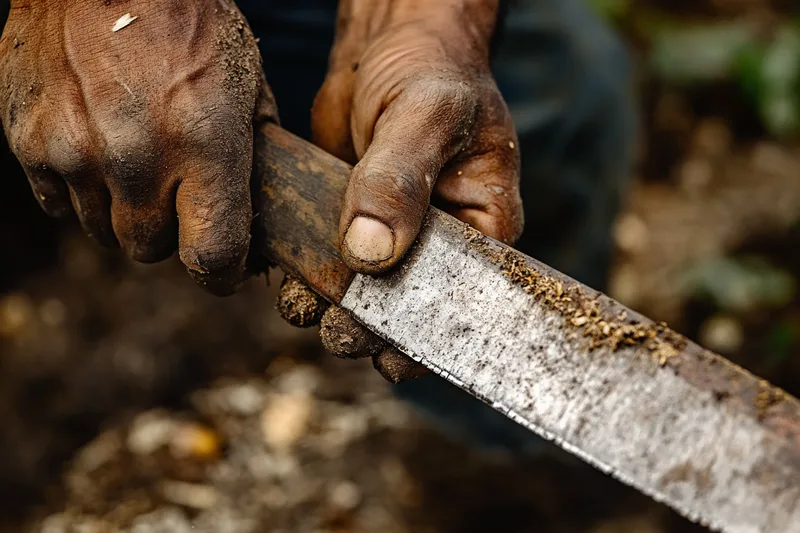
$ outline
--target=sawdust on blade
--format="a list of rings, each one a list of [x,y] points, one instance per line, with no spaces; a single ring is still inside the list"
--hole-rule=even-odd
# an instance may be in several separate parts
[[[782,402],[785,398],[786,394],[781,390],[774,387],[764,379],[759,382],[759,389],[755,401],[757,416],[759,420],[763,420],[767,415],[770,408]]]
[[[800,438],[800,427],[794,422],[786,423],[785,417],[792,418],[797,411],[797,402],[788,394],[764,380],[758,380],[742,368],[711,352],[690,345],[686,338],[672,330],[664,323],[655,323],[628,316],[628,312],[598,293],[590,294],[577,283],[561,280],[529,265],[526,257],[515,250],[501,246],[471,227],[463,226],[463,234],[470,247],[500,268],[504,275],[526,292],[564,317],[564,325],[590,340],[589,350],[605,348],[614,352],[627,347],[645,349],[660,367],[668,366],[687,380],[712,391],[719,402],[735,398],[735,402],[751,403],[749,409],[758,420],[768,424],[781,434],[791,439]],[[715,365],[725,365],[727,372],[710,371]]]
[[[663,367],[671,357],[678,354],[686,341],[662,323],[655,325],[645,324],[629,319],[625,312],[615,316],[605,311],[600,301],[588,295],[577,285],[566,285],[561,281],[546,275],[529,266],[523,256],[514,250],[494,248],[484,235],[470,227],[465,227],[464,236],[473,248],[502,269],[503,273],[513,282],[565,317],[565,324],[581,331],[584,336],[592,339],[591,350],[606,346],[614,352],[624,346],[642,346],[649,350],[655,360]]]

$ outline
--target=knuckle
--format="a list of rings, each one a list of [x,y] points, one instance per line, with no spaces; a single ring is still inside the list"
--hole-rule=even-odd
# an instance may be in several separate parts
[[[424,185],[424,180],[420,178],[419,173],[412,171],[399,171],[387,176],[388,185],[389,183],[393,189],[402,193],[412,202],[428,198],[427,189]]]
[[[364,165],[359,168],[356,181],[366,192],[376,200],[385,202],[389,206],[405,211],[414,210],[421,203],[427,205],[429,194],[425,172],[412,167],[408,169],[408,164],[391,166],[389,162],[377,161],[373,160],[368,161],[369,165]]]
[[[239,156],[239,147],[249,143],[252,132],[252,109],[247,113],[240,112],[233,106],[225,104],[220,106],[204,107],[196,107],[195,111],[178,118],[179,122],[177,129],[180,133],[181,138],[185,140],[188,145],[193,146],[202,151],[209,151],[223,155],[228,154],[233,150]]]
[[[34,137],[24,132],[20,131],[20,128],[15,127],[7,130],[8,140],[10,149],[14,154],[23,166],[34,168],[40,168],[45,164],[46,158],[41,143]]]
[[[249,235],[245,238],[234,236],[211,226],[206,232],[199,234],[195,242],[181,245],[179,253],[181,260],[188,268],[201,274],[216,273],[243,267],[249,246]]]
[[[165,164],[159,160],[166,149],[166,144],[155,138],[147,128],[133,124],[115,124],[104,131],[105,143],[99,163],[103,170],[106,183],[114,200],[124,205],[142,208],[156,201],[156,196],[164,193],[164,189],[158,181],[169,173],[159,172],[159,165]]]
[[[31,167],[39,167],[46,164],[46,156],[42,136],[38,134],[39,130],[38,121],[33,118],[29,118],[23,121],[17,121],[12,125],[8,125],[5,129],[10,149],[23,165]]]
[[[61,115],[57,118],[54,125],[44,123],[45,110],[39,110],[16,123],[9,131],[9,145],[22,164],[32,168],[52,170],[66,178],[86,173],[96,159],[94,148],[84,127],[70,118],[63,121]]]
[[[50,166],[67,180],[74,176],[86,173],[93,165],[96,160],[96,153],[88,135],[76,132],[68,134],[69,128],[58,128],[46,139],[46,154]]]
[[[425,103],[431,112],[438,116],[471,117],[475,114],[480,100],[478,88],[473,84],[463,79],[444,79],[432,78],[428,75],[421,77],[415,84],[417,93],[423,95],[420,101]]]

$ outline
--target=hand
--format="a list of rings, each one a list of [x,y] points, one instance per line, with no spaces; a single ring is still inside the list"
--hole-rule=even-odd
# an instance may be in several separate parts
[[[339,225],[343,260],[356,271],[379,275],[397,264],[415,241],[430,202],[486,234],[512,244],[522,232],[523,214],[519,188],[519,157],[518,142],[509,113],[489,70],[489,43],[496,23],[497,1],[463,0],[456,2],[420,2],[416,0],[375,1],[343,0],[340,5],[338,31],[326,80],[314,104],[312,125],[316,144],[355,165],[349,184]],[[334,308],[323,317],[322,338],[329,350],[338,354],[374,355],[359,342],[350,348],[337,339],[369,337],[354,332],[357,325],[346,313]],[[382,348],[374,363],[393,382],[419,370],[398,355],[389,357]],[[391,373],[399,367],[404,376]]]
[[[510,244],[520,236],[524,219],[519,191],[519,149],[513,123],[489,69],[489,44],[496,21],[497,2],[482,0],[461,0],[457,2],[421,2],[414,0],[364,2],[348,0],[340,5],[339,30],[331,58],[329,73],[312,109],[314,140],[323,149],[357,164],[353,170],[340,221],[340,235],[344,260],[357,272],[379,274],[395,266],[414,242],[430,202],[493,237]]]
[[[123,4],[82,0],[12,1],[11,12],[0,45],[0,113],[9,144],[23,166],[37,199],[48,214],[62,216],[74,210],[87,233],[105,245],[120,245],[135,261],[152,262],[171,256],[177,245],[182,262],[200,283],[216,293],[227,294],[243,279],[249,244],[252,213],[250,187],[254,121],[276,120],[276,109],[262,72],[258,50],[249,28],[231,0],[178,0],[167,3],[132,0]],[[125,13],[137,18],[123,25]]]

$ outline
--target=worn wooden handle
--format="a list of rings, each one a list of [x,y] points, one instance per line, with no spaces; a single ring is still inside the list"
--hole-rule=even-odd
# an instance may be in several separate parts
[[[262,128],[262,134],[257,141],[254,175],[261,179],[256,191],[256,205],[261,206],[256,228],[258,236],[254,245],[259,253],[284,269],[301,277],[306,283],[333,303],[338,303],[344,295],[354,275],[342,260],[339,252],[338,231],[340,213],[351,170],[350,166],[320,149],[275,125],[269,124]]]

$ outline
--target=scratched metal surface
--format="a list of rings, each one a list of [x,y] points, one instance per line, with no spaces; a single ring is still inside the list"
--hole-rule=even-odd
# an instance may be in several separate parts
[[[464,228],[447,216],[432,211],[420,240],[403,268],[382,280],[357,275],[341,303],[366,325],[412,357],[531,430],[551,440],[605,472],[667,504],[693,520],[729,533],[800,532],[800,440],[796,434],[798,402],[789,396],[781,406],[762,401],[761,410],[751,405],[764,395],[749,389],[761,382],[745,372],[727,367],[695,345],[681,346],[683,352],[668,364],[656,360],[641,346],[589,351],[587,339],[565,324],[564,316],[527,292],[464,238]],[[546,273],[548,268],[529,259],[530,265]]]

